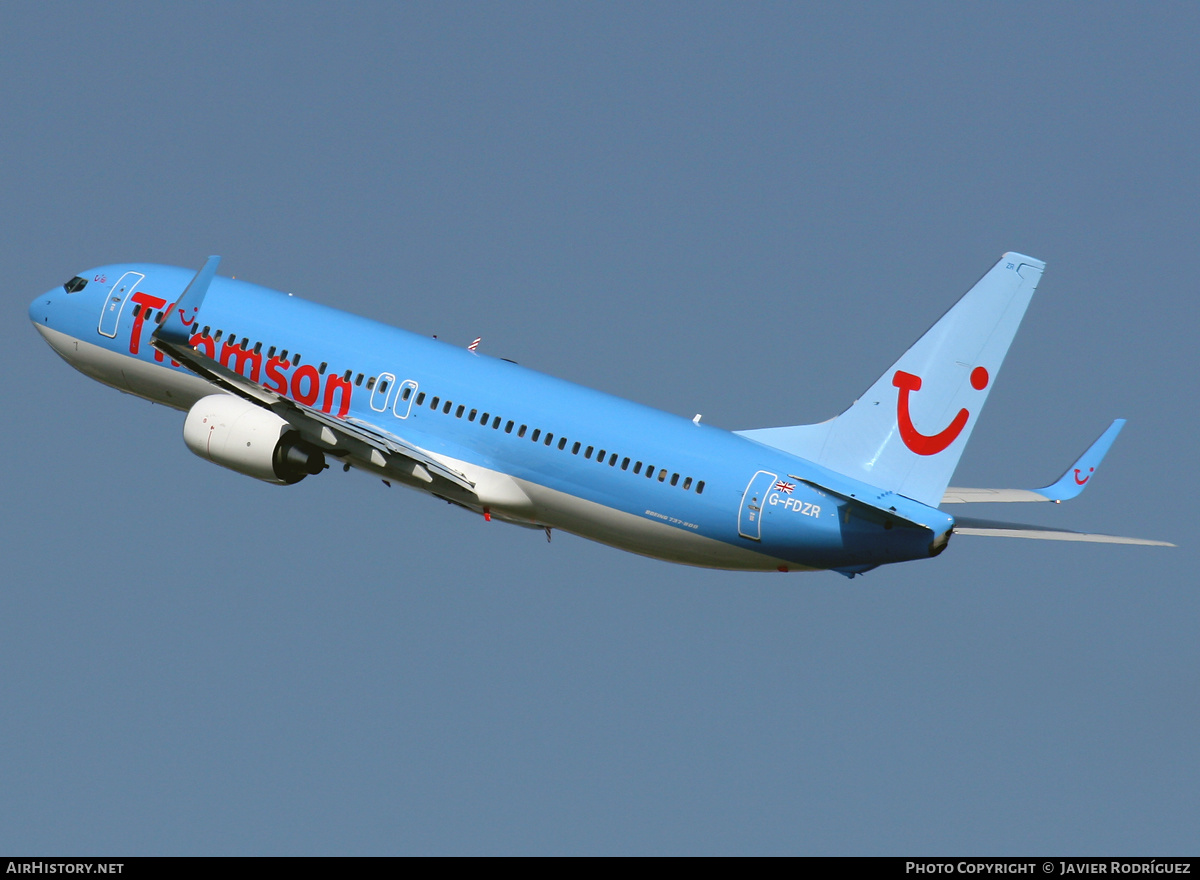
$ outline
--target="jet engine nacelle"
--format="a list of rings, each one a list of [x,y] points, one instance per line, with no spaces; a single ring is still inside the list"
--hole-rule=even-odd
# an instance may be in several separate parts
[[[184,424],[183,435],[188,448],[198,456],[224,467],[257,479],[276,484],[294,484],[309,474],[319,473],[325,466],[324,453],[305,442],[286,421],[268,410],[228,394],[214,394],[197,401],[189,411]]]

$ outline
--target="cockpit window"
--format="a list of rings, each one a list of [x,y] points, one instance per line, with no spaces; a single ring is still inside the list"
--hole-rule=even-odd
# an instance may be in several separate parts
[[[83,289],[87,285],[87,280],[79,276],[76,276],[63,285],[66,292],[69,294],[77,292]]]

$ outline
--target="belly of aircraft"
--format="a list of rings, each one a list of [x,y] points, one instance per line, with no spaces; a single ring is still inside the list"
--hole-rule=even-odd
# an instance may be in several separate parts
[[[215,392],[213,386],[199,377],[155,363],[146,361],[93,344],[40,324],[33,324],[53,350],[73,367],[91,378],[115,388],[176,409],[187,410],[198,400]]]
[[[791,562],[728,544],[700,534],[619,510],[526,481],[518,481],[547,524],[579,536],[648,557],[702,567],[731,570],[775,571],[781,568],[792,571],[811,570]]]

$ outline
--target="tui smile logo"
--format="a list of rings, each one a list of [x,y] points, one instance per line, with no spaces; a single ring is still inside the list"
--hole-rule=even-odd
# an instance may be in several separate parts
[[[913,424],[910,411],[910,394],[922,388],[922,378],[898,369],[893,378],[893,385],[899,389],[897,408],[898,426],[902,441],[914,453],[927,456],[942,452],[957,439],[969,420],[970,414],[966,408],[961,409],[944,429],[932,435],[922,434]],[[970,381],[973,388],[978,391],[986,388],[990,379],[988,372],[984,367],[978,366],[971,372]]]
[[[195,323],[198,312],[198,308],[194,306],[191,310],[191,318],[189,319],[184,309],[176,304],[176,309],[178,312],[180,320],[185,327],[191,326]]]

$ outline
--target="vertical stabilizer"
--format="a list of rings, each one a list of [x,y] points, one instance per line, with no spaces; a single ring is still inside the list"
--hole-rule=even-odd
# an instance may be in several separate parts
[[[808,459],[837,472],[935,507],[939,504],[1044,269],[1043,261],[1009,252],[852,405],[838,417],[822,424],[742,431],[741,435]]]

